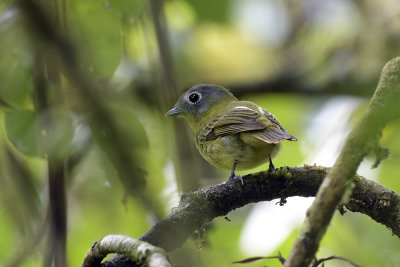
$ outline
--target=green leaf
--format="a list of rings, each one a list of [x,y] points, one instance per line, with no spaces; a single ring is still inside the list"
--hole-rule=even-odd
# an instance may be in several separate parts
[[[31,111],[21,110],[16,110],[6,115],[6,130],[8,137],[15,147],[24,154],[33,156],[44,155],[44,150],[42,150],[38,142],[40,134],[40,128],[37,122],[35,113]]]
[[[146,184],[146,177],[147,173],[145,169],[148,153],[148,141],[146,132],[140,122],[133,113],[126,108],[115,105],[110,105],[107,109],[107,114],[95,112],[92,116],[91,121],[91,127],[94,139],[105,153],[110,161],[117,171],[121,182],[124,186],[127,195],[134,195],[143,191]]]
[[[11,106],[18,107],[20,108],[26,106],[30,98],[30,94],[32,90],[32,79],[31,70],[25,67],[17,61],[11,68],[9,66],[7,71],[3,68],[5,64],[0,65],[0,71],[3,75],[2,74],[2,79],[3,83],[0,87],[0,98],[5,102]]]
[[[26,34],[22,29],[18,19],[17,13],[15,10],[9,9],[0,16],[0,55],[1,59],[0,64],[0,96],[1,100],[11,106],[21,108],[25,108],[29,105],[30,95],[33,86],[32,83],[31,64],[32,62],[31,47],[26,38]]]
[[[192,5],[197,14],[199,19],[204,21],[208,21],[220,23],[228,23],[230,4],[231,4],[229,0],[222,0],[218,1],[208,0],[199,1],[193,0],[186,1],[191,5]]]
[[[121,36],[122,32],[121,19],[118,14],[109,9],[103,1],[82,1],[73,0],[68,1],[67,14],[68,28],[74,41],[78,48],[78,54],[81,66],[85,71],[91,73],[98,79],[107,79],[112,76],[120,61],[122,52],[122,40]]]
[[[127,18],[132,18],[134,19],[140,16],[146,5],[147,1],[148,0],[128,0],[130,1],[124,0],[107,0],[104,5],[111,7],[111,9],[121,15],[122,17]]]
[[[46,110],[39,114],[33,111],[25,110],[14,110],[6,115],[6,120],[5,120],[7,136],[13,145],[21,152],[26,155],[31,156],[45,157],[49,155],[55,155],[62,158],[68,152],[70,143],[73,135],[72,122],[70,117],[59,110],[52,109],[54,110]]]

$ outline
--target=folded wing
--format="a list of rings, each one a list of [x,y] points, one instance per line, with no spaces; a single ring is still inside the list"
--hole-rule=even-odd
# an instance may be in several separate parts
[[[199,142],[204,142],[213,140],[223,136],[236,134],[244,132],[249,132],[255,137],[267,143],[278,143],[286,139],[296,141],[297,139],[288,133],[272,114],[265,110],[260,109],[261,113],[245,106],[236,106],[226,114],[218,116],[204,127],[202,129],[197,136]]]
[[[266,118],[271,122],[279,128],[272,128],[265,131],[253,133],[253,137],[254,136],[266,142],[271,143],[278,143],[284,140],[297,141],[297,138],[289,134],[279,122],[271,113],[264,109],[261,109],[263,116]]]

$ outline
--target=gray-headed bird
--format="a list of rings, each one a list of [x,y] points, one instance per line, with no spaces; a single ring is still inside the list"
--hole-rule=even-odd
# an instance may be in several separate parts
[[[216,167],[231,170],[229,179],[237,178],[242,181],[241,177],[235,175],[235,170],[245,170],[254,168],[269,161],[269,170],[274,171],[274,166],[271,159],[277,155],[280,149],[282,140],[298,141],[295,137],[289,134],[273,115],[266,110],[249,101],[240,101],[228,90],[220,86],[205,84],[200,84],[192,87],[181,96],[175,106],[165,114],[168,116],[177,116],[185,118],[195,133],[195,143],[200,153],[208,162]]]

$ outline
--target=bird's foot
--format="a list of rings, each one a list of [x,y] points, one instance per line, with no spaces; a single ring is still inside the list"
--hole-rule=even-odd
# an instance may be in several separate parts
[[[232,168],[231,172],[228,178],[228,180],[229,180],[233,179],[236,183],[238,181],[242,186],[243,184],[243,179],[239,176],[235,175],[235,173],[234,173],[238,162],[236,161],[235,161]]]
[[[269,165],[268,172],[272,173],[276,173],[277,170],[275,169],[273,165],[271,165],[273,166]]]
[[[270,172],[275,173],[276,171],[275,167],[271,159],[271,157],[269,157],[269,165],[268,172]]]
[[[228,179],[229,180],[233,180],[236,184],[236,182],[241,184],[242,186],[244,183],[242,177],[237,175],[230,175]]]

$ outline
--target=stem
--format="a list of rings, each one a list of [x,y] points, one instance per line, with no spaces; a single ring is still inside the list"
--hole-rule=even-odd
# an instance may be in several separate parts
[[[357,126],[351,131],[340,154],[333,167],[322,184],[313,203],[307,212],[307,217],[300,233],[284,266],[289,267],[300,267],[309,266],[311,262],[314,258],[322,238],[337,206],[345,194],[347,190],[351,190],[351,185],[355,174],[359,165],[365,156],[372,151],[381,149],[379,146],[379,140],[383,129],[387,123],[399,118],[400,110],[400,67],[400,57],[392,60],[387,63],[382,72],[379,83],[374,95],[371,100],[367,110]]]

